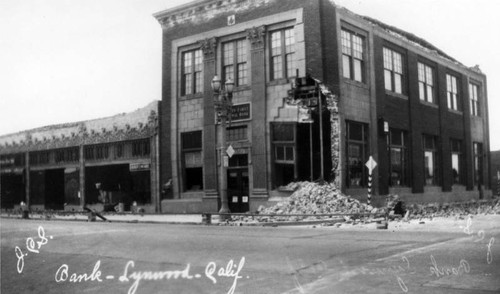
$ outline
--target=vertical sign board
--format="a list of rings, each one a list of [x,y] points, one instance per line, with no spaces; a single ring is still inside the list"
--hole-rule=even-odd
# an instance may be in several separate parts
[[[371,203],[371,194],[372,178],[372,174],[373,170],[377,165],[376,161],[374,160],[372,156],[370,156],[369,159],[365,164],[368,169],[369,174],[368,185],[368,199],[367,204],[370,205]]]

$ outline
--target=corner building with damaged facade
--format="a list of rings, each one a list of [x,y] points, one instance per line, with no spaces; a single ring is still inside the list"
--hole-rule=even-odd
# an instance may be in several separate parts
[[[476,67],[467,67],[424,40],[412,34],[370,18],[357,15],[327,0],[224,0],[218,1],[200,0],[153,14],[162,27],[163,39],[162,97],[160,123],[160,183],[169,188],[162,191],[161,212],[189,212],[218,211],[221,206],[219,176],[221,164],[227,164],[227,188],[229,207],[232,212],[255,211],[261,205],[268,205],[291,194],[286,185],[295,181],[334,181],[344,193],[366,201],[368,185],[372,185],[373,203],[382,204],[387,194],[398,194],[406,202],[453,202],[490,197],[489,135],[486,76]],[[214,76],[234,81],[230,124],[226,128],[226,145],[221,148],[232,149],[227,161],[220,158],[221,127],[218,121],[211,84]],[[376,162],[371,183],[366,163],[371,156]]]

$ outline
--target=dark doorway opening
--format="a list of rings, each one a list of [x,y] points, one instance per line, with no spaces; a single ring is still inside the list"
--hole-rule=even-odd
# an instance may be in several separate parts
[[[230,211],[234,213],[238,213],[245,212],[249,211],[249,204],[250,200],[249,193],[249,184],[248,161],[248,154],[238,154],[232,156],[229,161],[229,166],[227,172],[227,183],[228,185],[227,190],[228,202]]]
[[[1,208],[12,209],[16,204],[19,205],[21,201],[26,201],[25,197],[25,193],[24,176],[21,174],[2,174],[0,179],[1,183],[1,195],[0,202]]]
[[[65,182],[64,181],[64,169],[52,169],[45,171],[45,209],[62,210],[64,209]]]

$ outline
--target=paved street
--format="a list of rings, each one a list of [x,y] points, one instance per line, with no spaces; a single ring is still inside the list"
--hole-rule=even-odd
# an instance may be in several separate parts
[[[125,223],[92,223],[68,221],[45,221],[10,219],[1,219],[1,293],[268,293],[500,293],[500,216],[481,216],[470,219],[457,220],[440,227],[428,224],[403,229],[393,222],[387,230],[323,227],[243,227]]]

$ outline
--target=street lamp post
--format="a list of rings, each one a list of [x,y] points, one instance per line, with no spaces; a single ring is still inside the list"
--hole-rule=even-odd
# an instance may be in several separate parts
[[[219,190],[221,201],[221,207],[219,213],[230,213],[227,194],[227,170],[228,158],[226,152],[226,129],[227,121],[231,114],[232,100],[232,95],[234,86],[234,82],[229,78],[226,82],[223,88],[220,78],[215,74],[211,84],[213,91],[214,106],[217,116],[220,120],[220,165],[219,184],[220,182]]]

